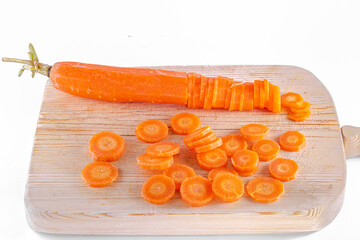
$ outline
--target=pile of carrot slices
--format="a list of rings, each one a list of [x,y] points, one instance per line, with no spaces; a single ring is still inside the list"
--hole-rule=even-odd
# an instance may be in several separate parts
[[[311,105],[308,101],[307,103],[300,94],[292,92],[288,92],[288,93],[282,95],[281,98],[281,106],[288,110],[288,118],[293,121],[303,121],[309,118],[311,113],[310,109]]]

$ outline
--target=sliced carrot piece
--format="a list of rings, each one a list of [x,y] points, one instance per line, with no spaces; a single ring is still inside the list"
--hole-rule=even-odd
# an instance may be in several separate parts
[[[196,153],[201,153],[209,151],[219,147],[222,145],[222,141],[221,138],[217,137],[219,138],[217,138],[212,142],[208,144],[195,148],[194,149]]]
[[[289,119],[293,121],[304,121],[310,117],[311,113],[309,110],[305,112],[295,113],[289,113],[288,115],[288,119]]]
[[[189,108],[193,108],[193,96],[194,82],[196,75],[196,73],[189,73],[187,74],[188,84],[188,89],[187,87],[188,94],[188,98],[187,107]]]
[[[195,176],[196,175],[193,169],[193,168],[190,167],[182,164],[175,164],[165,170],[163,174],[173,179],[175,183],[176,189],[177,190],[179,190],[182,182],[183,182],[183,180],[189,177]]]
[[[229,78],[220,76],[216,78],[218,78],[218,87],[217,96],[215,99],[214,109],[215,108],[225,108],[227,91],[229,83],[232,83],[233,80]],[[215,93],[215,90],[214,91]]]
[[[237,176],[238,175],[237,171],[236,171],[233,169],[228,168],[224,167],[218,167],[220,168],[216,168],[209,171],[208,178],[211,181],[215,180],[214,179],[218,174],[229,173],[233,174]]]
[[[259,80],[254,80],[254,108],[255,108],[259,109],[260,107],[260,85],[261,81]]]
[[[179,113],[173,116],[170,121],[171,123],[171,127],[174,132],[178,134],[185,135],[189,134],[200,128],[201,124],[200,118],[194,114],[185,112],[183,113]]]
[[[266,79],[264,79],[264,84],[265,100],[265,108],[268,108],[269,96],[269,81]]]
[[[89,144],[89,153],[93,160],[96,161],[104,161],[109,162],[117,160],[123,155],[124,150],[125,146],[125,142],[123,138],[121,136],[110,131],[103,131],[96,134],[90,139]]]
[[[85,183],[92,187],[97,187],[95,188],[103,187],[107,186],[114,182],[118,177],[118,168],[114,165],[112,163],[106,162],[92,162],[84,167],[82,171],[82,178]]]
[[[252,199],[258,202],[262,202],[266,203],[273,202],[281,198],[284,194],[284,188],[282,182],[278,180],[274,179],[270,177],[256,177],[249,182],[246,187],[247,192]]]
[[[259,162],[258,154],[255,152],[250,150],[244,149],[246,150],[240,150],[235,153],[231,158],[231,162],[232,162],[234,168],[239,171],[245,172],[254,170],[258,166]]]
[[[275,85],[273,85],[273,110],[271,110],[275,113],[280,113],[281,111],[281,100],[280,87]]]
[[[186,145],[188,145],[192,142],[197,140],[203,137],[210,132],[211,132],[211,127],[209,126],[208,126],[198,129],[192,133],[191,133],[186,136],[185,136],[183,140]]]
[[[231,86],[232,86],[234,82],[233,79],[229,79],[228,82],[226,93],[225,107],[223,108],[228,109],[229,109],[231,100]]]
[[[286,132],[280,136],[279,141],[279,143],[282,149],[286,151],[296,152],[304,148],[306,144],[305,141],[305,136],[299,132],[297,131],[288,131]]]
[[[240,132],[245,139],[248,140],[258,140],[262,139],[268,134],[269,130],[265,125],[259,124],[249,124],[245,125],[240,128]]]
[[[212,104],[212,108],[216,107],[215,106],[215,104],[217,100],[219,88],[219,79],[220,78],[216,77],[214,79],[214,88],[213,93]]]
[[[238,88],[240,84],[232,84],[231,89],[231,100],[229,110],[231,111],[240,109],[239,108],[239,100],[240,100],[239,96],[240,92],[239,92]]]
[[[207,86],[209,79],[208,77],[202,76],[201,77],[201,82],[200,97],[200,104],[203,108],[204,105],[206,92]]]
[[[175,184],[173,179],[169,177],[162,174],[163,175],[155,175],[151,177],[143,184],[141,192],[142,197],[147,201],[154,204],[162,204],[168,202],[175,194]]]
[[[258,171],[259,163],[258,163],[254,169],[246,171],[241,171],[237,170],[238,174],[243,177],[247,177],[252,175],[256,173]]]
[[[272,112],[274,111],[274,100],[275,88],[273,84],[271,83],[269,83],[269,97],[267,107],[268,110]]]
[[[280,149],[280,146],[274,141],[266,139],[263,139],[258,141],[253,145],[252,150],[256,152],[258,155],[260,161],[269,161],[275,159]]]
[[[190,144],[187,146],[191,149],[202,146],[209,144],[214,141],[215,141],[217,137],[216,137],[215,133],[211,132],[209,133],[203,137],[195,141],[190,143]]]
[[[146,155],[147,154],[153,157],[170,157],[174,155],[176,155],[180,153],[180,146],[178,143],[170,142],[160,142],[151,145],[147,147],[146,151]]]
[[[193,98],[193,108],[201,108],[204,106],[202,105],[201,104],[200,98],[201,88],[201,76],[200,74],[196,74],[194,83]]]
[[[247,143],[243,137],[239,135],[234,134],[230,134],[221,138],[223,143],[219,148],[225,151],[228,157],[234,156],[233,155],[234,153],[239,150],[243,150],[247,148]]]
[[[292,180],[296,178],[296,174],[298,170],[298,165],[294,160],[281,158],[277,158],[270,163],[269,168],[270,173],[272,177],[281,181],[288,181]]]
[[[260,88],[259,95],[260,93],[259,102],[259,107],[260,109],[264,109],[265,107],[265,88],[264,83],[262,80],[260,83]]]
[[[304,100],[303,99],[301,95],[297,93],[292,92],[288,92],[288,93],[281,95],[281,105],[284,107],[294,108],[298,108],[302,105]]]
[[[222,150],[218,148],[216,148],[209,151],[200,153],[197,154],[197,160],[200,167],[206,170],[211,170],[217,168],[226,166],[227,162],[227,158],[226,153]]]
[[[209,110],[211,109],[212,105],[212,101],[213,97],[214,89],[215,78],[211,77],[210,76],[208,83],[207,90],[206,88],[205,100],[203,108]]]
[[[254,108],[254,83],[244,83],[245,87],[245,92],[244,103],[243,110],[246,111],[252,111]]]
[[[215,177],[212,184],[212,190],[216,196],[223,200],[223,201],[230,202],[235,201],[239,199],[243,196],[244,192],[244,182],[237,176],[233,174],[229,173],[223,173],[225,174],[220,174]]]
[[[240,92],[239,95],[239,106],[238,110],[241,111],[245,110],[244,109],[245,89],[245,85],[243,84],[242,84],[237,87],[241,89],[237,90]]]
[[[138,124],[135,130],[135,134],[139,140],[143,141],[144,142],[150,142],[148,143],[158,142],[166,138],[168,134],[168,127],[166,123],[160,120],[154,119],[149,119]]]
[[[214,194],[212,191],[212,186],[211,181],[201,176],[194,176],[192,177],[186,178],[182,183],[180,189],[180,193],[182,200],[191,206],[198,207],[198,206],[202,206],[208,204],[213,200]]]
[[[141,154],[141,155],[137,157],[137,165],[145,169],[152,170],[163,170],[169,168],[174,162],[173,158],[172,156],[168,157],[154,157],[149,155],[145,153],[146,154]]]
[[[309,110],[311,106],[311,104],[309,102],[303,101],[303,104],[298,108],[290,108],[288,109],[292,112],[290,113],[301,113],[309,111]]]

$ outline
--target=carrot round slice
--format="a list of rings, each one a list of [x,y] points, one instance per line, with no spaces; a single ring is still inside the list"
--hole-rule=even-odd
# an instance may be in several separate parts
[[[282,182],[278,180],[274,179],[270,177],[256,177],[249,182],[246,187],[247,192],[252,199],[258,202],[269,203],[269,202],[273,202],[281,198],[284,194],[284,188]]]
[[[193,94],[194,86],[196,75],[196,73],[188,73],[187,76],[188,82],[188,86],[187,90],[188,92],[188,96],[187,100],[188,98],[187,107],[189,108],[193,108]]]
[[[277,158],[270,163],[269,168],[270,173],[272,177],[281,181],[288,181],[292,180],[296,178],[296,174],[298,170],[298,165],[294,160],[281,158]]]
[[[310,117],[311,113],[309,110],[307,111],[296,113],[289,113],[288,115],[288,119],[292,120],[293,121],[304,121]]]
[[[245,93],[245,85],[243,84],[240,85],[236,88],[240,88],[239,89],[238,91],[240,92],[238,98],[239,96],[239,106],[238,110],[241,111],[245,110],[244,109],[244,105]]]
[[[272,94],[273,100],[273,107],[272,111],[275,113],[280,113],[281,111],[281,100],[280,87],[275,85],[272,86],[273,90],[273,96]]]
[[[259,140],[262,139],[268,134],[269,130],[265,125],[257,124],[247,124],[240,128],[240,131],[243,137],[247,140],[251,140],[251,141],[255,140]]]
[[[219,148],[225,151],[228,157],[234,156],[233,155],[234,153],[239,150],[243,150],[247,148],[247,143],[243,137],[239,135],[234,134],[230,134],[221,138],[223,143]]]
[[[175,194],[175,185],[174,180],[167,176],[163,175],[155,175],[151,177],[143,184],[141,192],[142,197],[147,201],[154,204],[162,204],[168,202]]]
[[[254,108],[258,108],[259,110],[260,106],[260,87],[261,81],[259,80],[254,80]]]
[[[197,156],[198,163],[200,167],[206,170],[211,170],[217,168],[226,166],[227,162],[227,158],[226,153],[222,150],[218,148],[216,148],[206,152],[198,153]]]
[[[137,157],[137,165],[145,169],[154,170],[163,170],[168,168],[172,165],[174,161],[172,156],[168,157],[154,157],[149,155],[145,153],[146,154],[141,154],[141,155]]]
[[[192,177],[186,178],[182,183],[180,189],[180,193],[182,200],[191,206],[198,207],[198,206],[202,206],[208,204],[213,200],[214,194],[212,191],[212,186],[211,181],[201,176],[194,176]]]
[[[196,74],[195,83],[194,82],[193,99],[193,108],[201,108],[204,106],[202,105],[201,104],[200,98],[201,88],[201,76],[200,74]]]
[[[228,79],[228,83],[226,93],[225,105],[224,107],[225,109],[229,109],[231,100],[231,87],[233,84],[234,83],[233,79]]]
[[[302,105],[298,108],[289,108],[292,114],[293,113],[300,113],[309,111],[309,110],[311,106],[312,105],[308,102],[304,101]]]
[[[237,170],[238,174],[243,177],[247,177],[252,175],[256,173],[258,171],[259,163],[258,163],[254,169],[246,171],[241,171]]]
[[[252,111],[254,108],[254,83],[245,83],[245,92],[244,103],[243,110],[246,111]]]
[[[95,188],[103,187],[107,186],[114,182],[118,177],[118,168],[114,165],[112,163],[106,162],[92,162],[84,167],[82,171],[82,178],[85,183],[92,187],[97,187]]]
[[[204,104],[203,109],[205,109],[210,110],[212,106],[212,101],[213,97],[214,89],[215,78],[211,77],[210,76],[208,83],[206,91]]]
[[[135,134],[139,140],[143,141],[144,142],[150,142],[148,143],[158,142],[164,139],[168,136],[168,127],[166,123],[160,120],[154,119],[151,119],[144,121],[139,124],[138,125],[135,130]]]
[[[203,137],[209,133],[210,131],[211,133],[211,127],[209,126],[208,126],[198,129],[192,133],[191,133],[186,136],[185,136],[183,140],[186,145],[188,145],[192,142],[197,140]]]
[[[171,123],[171,127],[174,132],[178,134],[185,135],[189,134],[193,132],[198,129],[201,125],[201,122],[199,117],[194,114],[185,112],[183,113],[179,113],[173,116],[170,121]]]
[[[259,102],[259,107],[260,109],[264,109],[265,107],[265,89],[264,82],[260,82],[260,86],[259,95],[260,93]]]
[[[229,109],[231,111],[240,109],[239,108],[240,93],[239,89],[241,88],[239,88],[241,84],[232,84],[231,89],[231,97]]]
[[[203,107],[204,106],[206,91],[209,79],[208,77],[202,76],[201,75],[201,79],[200,96],[200,105]]]
[[[286,151],[296,152],[304,148],[306,144],[305,141],[305,136],[299,132],[297,131],[288,131],[286,132],[280,136],[279,141],[279,143],[282,149]]]
[[[156,143],[151,145],[147,147],[146,154],[147,154],[154,157],[169,157],[180,153],[180,146],[178,143],[170,142],[159,142],[161,143]]]
[[[245,149],[246,150],[240,150],[238,151],[232,156],[231,161],[233,165],[234,168],[239,171],[251,171],[258,167],[259,161],[259,159],[257,153],[253,151]]]
[[[169,169],[164,170],[163,174],[173,179],[175,183],[176,189],[176,190],[180,189],[181,184],[183,181],[185,179],[196,175],[193,169],[193,168],[190,167],[182,164],[175,164],[168,168]]]
[[[215,133],[211,132],[209,133],[203,137],[189,144],[188,147],[191,149],[202,146],[206,145],[216,140],[217,137],[216,137]]]
[[[223,201],[230,202],[238,200],[244,193],[244,184],[242,180],[237,176],[233,174],[229,173],[223,173],[225,174],[220,174],[215,177],[212,184],[212,190],[216,196],[223,200]]]
[[[213,170],[209,171],[208,178],[211,181],[213,181],[216,176],[220,174],[226,173],[230,173],[236,175],[236,176],[238,175],[237,171],[236,171],[233,169],[228,168],[224,167],[218,167],[220,168],[211,169]]]
[[[297,93],[292,92],[288,92],[288,93],[281,95],[281,105],[284,107],[294,107],[292,108],[300,107],[303,103],[304,100],[303,99],[301,95]]]
[[[212,142],[206,145],[205,145],[195,148],[194,149],[196,153],[201,153],[209,151],[219,147],[222,145],[222,141],[221,138],[217,137],[219,138],[217,138]],[[226,156],[226,153],[225,154]]]
[[[252,150],[256,152],[258,155],[260,161],[269,161],[275,159],[280,149],[280,146],[274,141],[266,139],[263,139],[258,141],[253,145]]]
[[[123,154],[125,145],[125,141],[124,140],[121,136],[114,133],[110,131],[103,131],[96,134],[90,139],[89,144],[89,153],[93,160],[98,161],[102,161],[111,162],[119,159]]]
[[[264,79],[264,86],[265,102],[265,108],[268,108],[269,98],[269,90],[270,86],[269,85],[269,81],[266,79]]]

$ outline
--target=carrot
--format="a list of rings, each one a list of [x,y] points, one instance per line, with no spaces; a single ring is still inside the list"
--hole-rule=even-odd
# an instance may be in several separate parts
[[[209,126],[205,126],[207,127],[200,128],[186,136],[185,136],[183,140],[186,145],[189,146],[190,143],[191,145],[191,142],[195,141],[203,137],[210,132],[211,132],[211,127]]]
[[[245,90],[244,103],[243,110],[246,111],[252,111],[254,108],[254,83],[245,83]]]
[[[219,78],[215,77],[214,80],[214,88],[213,93],[212,104],[212,108],[216,107],[215,106],[216,100],[217,102],[217,97],[219,89]]]
[[[163,175],[155,175],[151,177],[143,184],[141,192],[142,197],[147,201],[154,204],[162,204],[168,202],[175,194],[175,185],[174,180],[167,176]]]
[[[264,79],[264,86],[265,102],[265,108],[268,108],[269,98],[269,81],[266,79]]]
[[[263,139],[258,141],[253,145],[252,150],[255,151],[258,155],[260,161],[269,161],[276,158],[277,155],[280,149],[280,146],[275,142],[271,140],[265,139]]]
[[[183,182],[183,180],[189,177],[195,176],[195,172],[194,171],[191,167],[181,164],[175,164],[173,165],[167,169],[165,169],[163,174],[173,179],[176,187],[176,190],[179,190],[182,182]]]
[[[279,86],[274,85],[272,86],[273,90],[272,89],[273,93],[273,110],[271,110],[275,113],[280,113],[281,111],[281,97],[280,90]]]
[[[256,173],[258,171],[259,163],[258,163],[254,169],[246,171],[241,171],[237,170],[238,174],[243,177],[247,177],[252,175]]]
[[[288,93],[281,95],[281,105],[284,107],[294,108],[298,108],[302,105],[304,100],[303,99],[301,95],[297,93],[292,92],[288,92]]]
[[[221,138],[223,143],[219,148],[225,151],[228,157],[234,156],[233,155],[234,153],[239,150],[243,150],[247,148],[247,143],[243,137],[239,135],[234,134],[230,134]]]
[[[308,111],[296,113],[289,113],[288,115],[288,119],[289,119],[293,121],[304,121],[310,117],[311,113],[309,110]]]
[[[238,200],[244,193],[244,182],[237,176],[233,174],[229,173],[223,173],[225,174],[220,174],[215,177],[212,184],[212,190],[216,196],[223,200],[223,201],[230,202]]]
[[[231,89],[231,98],[229,110],[231,111],[240,109],[239,108],[240,101],[239,103],[240,97],[240,93],[239,88],[240,84],[232,84]]]
[[[250,197],[254,200],[258,202],[269,203],[269,202],[273,202],[281,198],[284,194],[284,188],[282,182],[279,181],[270,177],[256,177],[249,182],[246,187],[246,190]]]
[[[308,112],[310,108],[311,104],[309,102],[303,101],[302,105],[300,106],[298,107],[300,108],[290,108],[288,109],[292,112],[290,113],[299,113]]]
[[[305,141],[305,136],[299,132],[297,131],[288,131],[286,132],[280,136],[279,141],[279,143],[282,149],[286,151],[290,151],[293,152],[298,151],[304,148],[306,144]]]
[[[261,81],[259,80],[254,80],[254,108],[258,108],[259,110],[260,106],[260,87]]]
[[[237,90],[240,91],[239,96],[239,106],[238,110],[241,111],[245,110],[244,109],[244,105],[245,93],[245,85],[243,84],[241,84],[237,87],[241,89]]]
[[[92,187],[104,187],[109,185],[115,181],[118,177],[118,168],[114,165],[108,162],[92,162],[84,167],[82,171],[82,178],[85,183]]]
[[[151,143],[158,142],[166,138],[168,134],[168,128],[167,124],[160,120],[154,119],[149,119],[138,124],[135,130],[135,134],[139,140],[144,141],[142,142],[147,142]]]
[[[224,167],[218,167],[220,168],[216,168],[209,171],[208,175],[208,179],[211,181],[213,181],[216,176],[220,174],[226,173],[230,173],[236,175],[236,176],[238,175],[237,171],[236,171],[233,169],[228,168]]]
[[[200,105],[203,107],[204,106],[206,91],[209,79],[208,77],[202,76],[201,75],[201,80],[200,97]]]
[[[211,132],[209,133],[203,137],[195,141],[190,143],[190,144],[187,146],[191,149],[202,146],[209,144],[214,141],[215,141],[217,137],[216,136],[213,132]]]
[[[198,153],[197,156],[198,163],[200,167],[206,170],[211,170],[217,168],[226,166],[227,162],[227,158],[226,153],[222,150],[218,148],[216,148],[206,152]]]
[[[187,76],[188,80],[187,95],[187,107],[189,108],[193,108],[193,93],[195,81],[196,75],[196,73],[188,73]]]
[[[231,84],[232,80],[232,79],[225,77],[219,76],[217,77],[218,85],[217,93],[215,96],[215,87],[214,90],[213,107],[214,108],[225,108],[226,99],[227,91],[230,82]]]
[[[240,128],[240,132],[245,139],[253,141],[254,140],[258,140],[262,139],[268,134],[269,130],[266,126],[259,124],[247,124]]]
[[[214,141],[208,144],[195,148],[194,149],[196,153],[201,153],[209,151],[219,147],[222,145],[222,141],[221,138],[216,138]]]
[[[224,107],[225,109],[229,109],[231,100],[231,88],[234,82],[233,79],[229,79],[228,82],[228,84],[226,92],[225,106]]]
[[[212,191],[212,186],[211,181],[201,176],[194,176],[192,177],[186,178],[182,183],[180,189],[180,193],[182,200],[191,206],[192,206],[196,207],[205,205],[210,203],[214,197],[214,193]]]
[[[193,95],[193,108],[201,108],[204,106],[201,103],[200,99],[201,89],[201,76],[200,74],[196,74],[194,86]]]
[[[260,83],[260,88],[259,95],[260,93],[259,102],[259,107],[260,109],[264,109],[265,107],[265,88],[264,83],[262,80]]]
[[[211,77],[210,76],[208,83],[205,95],[205,100],[203,108],[209,110],[211,109],[212,105],[212,101],[213,97],[214,89],[215,78]]]
[[[170,157],[174,155],[176,155],[180,153],[180,146],[178,143],[170,142],[160,142],[151,145],[147,147],[146,151],[146,155],[147,154],[153,157]]]
[[[277,158],[270,163],[269,168],[270,173],[272,177],[281,181],[288,181],[292,180],[296,178],[296,174],[298,170],[298,164],[294,161],[290,159],[278,158]]]
[[[163,170],[169,168],[174,162],[174,161],[172,156],[168,157],[154,157],[149,155],[145,153],[146,154],[141,154],[141,155],[137,157],[137,165],[145,169],[152,170]]]
[[[93,160],[98,161],[104,161],[109,162],[117,160],[123,155],[125,146],[125,142],[123,138],[121,136],[114,133],[110,131],[103,131],[96,134],[90,139],[89,144],[89,153]]]
[[[201,124],[200,118],[194,114],[185,112],[183,113],[179,113],[173,116],[170,121],[171,123],[171,127],[174,132],[178,134],[185,135],[189,134],[200,128]]]
[[[259,162],[259,159],[257,153],[253,151],[245,149],[246,150],[240,150],[235,153],[231,158],[231,161],[235,169],[241,172],[246,172],[254,170],[258,166]]]

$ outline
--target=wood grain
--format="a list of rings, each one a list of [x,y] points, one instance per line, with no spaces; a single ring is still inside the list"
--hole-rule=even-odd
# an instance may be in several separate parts
[[[350,126],[346,125],[341,128],[344,143],[346,158],[351,158],[355,157],[360,156],[360,128],[358,127]]]
[[[232,112],[225,110],[188,109],[183,106],[163,104],[129,103],[112,103],[77,97],[55,90],[48,81],[45,91],[37,128],[30,167],[25,199],[28,222],[34,230],[43,232],[76,234],[177,235],[200,234],[221,234],[310,231],[318,230],[330,223],[342,207],[346,174],[345,157],[336,111],[330,95],[320,81],[309,71],[293,66],[167,66],[158,68],[199,73],[209,76],[221,75],[245,81],[265,78],[281,87],[281,92],[296,91],[312,104],[312,116],[306,122],[293,122],[287,119],[286,112],[275,114],[265,111],[256,110],[252,112]],[[168,204],[154,205],[146,202],[141,198],[140,189],[145,180],[154,173],[139,168],[136,164],[136,157],[145,151],[147,144],[139,142],[134,135],[134,130],[137,124],[146,119],[155,118],[163,120],[169,124],[171,115],[185,111],[192,112],[199,116],[204,126],[210,125],[218,136],[239,132],[240,127],[246,124],[255,122],[267,125],[270,129],[269,138],[275,140],[284,132],[290,130],[298,130],[306,136],[307,145],[305,149],[296,153],[280,151],[281,157],[294,159],[299,165],[299,174],[295,181],[284,183],[286,194],[281,200],[268,204],[256,203],[246,196],[234,203],[223,203],[217,199],[209,205],[197,208],[188,207],[177,194]],[[126,142],[125,152],[121,160],[114,163],[119,169],[119,179],[111,186],[99,189],[90,188],[81,181],[81,171],[84,166],[92,161],[88,153],[88,142],[92,135],[103,130],[111,130],[123,136]],[[174,134],[170,131],[168,140],[180,143],[182,148],[180,156],[175,158],[175,163],[184,163],[194,167],[197,174],[207,176],[207,171],[201,169],[197,166],[195,153],[186,148],[182,141],[183,136]],[[270,176],[267,169],[268,163],[261,163],[259,170],[254,176],[241,178],[246,183],[255,176]]]

